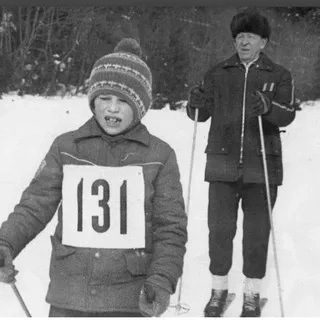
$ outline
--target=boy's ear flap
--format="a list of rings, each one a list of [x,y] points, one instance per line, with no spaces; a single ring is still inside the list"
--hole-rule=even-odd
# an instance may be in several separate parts
[[[90,109],[91,109],[93,113],[95,113],[95,109],[94,100],[90,101]]]

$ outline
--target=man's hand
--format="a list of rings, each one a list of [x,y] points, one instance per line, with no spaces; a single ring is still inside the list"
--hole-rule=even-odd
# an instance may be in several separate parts
[[[262,115],[267,114],[270,110],[271,105],[269,100],[264,94],[259,91],[255,91],[252,95],[252,115],[254,116],[258,116]]]
[[[204,108],[205,104],[205,95],[203,87],[201,83],[198,83],[190,89],[189,94],[189,103],[190,107],[197,109],[199,109]]]

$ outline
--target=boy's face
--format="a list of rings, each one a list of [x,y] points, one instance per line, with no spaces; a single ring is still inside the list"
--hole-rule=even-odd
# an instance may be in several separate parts
[[[132,109],[128,103],[124,100],[114,95],[100,95],[95,98],[94,103],[94,110],[95,116],[100,126],[104,129],[107,134],[112,135],[116,135],[122,132],[128,128],[131,124],[134,117]]]

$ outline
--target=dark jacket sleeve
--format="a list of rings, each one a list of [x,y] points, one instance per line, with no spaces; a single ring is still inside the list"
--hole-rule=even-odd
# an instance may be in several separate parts
[[[279,127],[284,127],[290,124],[294,120],[296,112],[294,105],[295,101],[294,90],[294,85],[293,80],[291,74],[288,70],[284,69],[280,82],[277,86],[275,94],[272,100],[268,101],[270,105],[270,112],[266,115],[262,118],[273,124]]]
[[[58,144],[55,140],[40,166],[37,172],[29,185],[23,192],[19,203],[14,208],[13,212],[9,215],[7,220],[2,223],[0,230],[0,243],[8,245],[12,251],[15,258],[25,246],[41,232],[53,217],[61,199],[62,167],[59,159]]]
[[[175,152],[172,150],[168,159],[159,174],[155,184],[154,210],[152,223],[153,235],[153,258],[148,272],[149,278],[153,278],[157,282],[156,284],[162,287],[171,293],[175,292],[177,282],[182,273],[184,256],[186,251],[187,233],[187,216],[185,210],[179,171],[176,158]],[[164,279],[162,283],[157,280]]]

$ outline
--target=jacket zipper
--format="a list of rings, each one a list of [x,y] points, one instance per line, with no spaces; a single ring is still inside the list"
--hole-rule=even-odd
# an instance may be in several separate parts
[[[241,167],[243,164],[243,150],[244,138],[245,120],[245,109],[246,99],[247,81],[247,77],[250,65],[245,65],[245,78],[243,94],[243,98],[242,115],[242,121],[241,134],[240,153],[240,158],[239,163]]]

